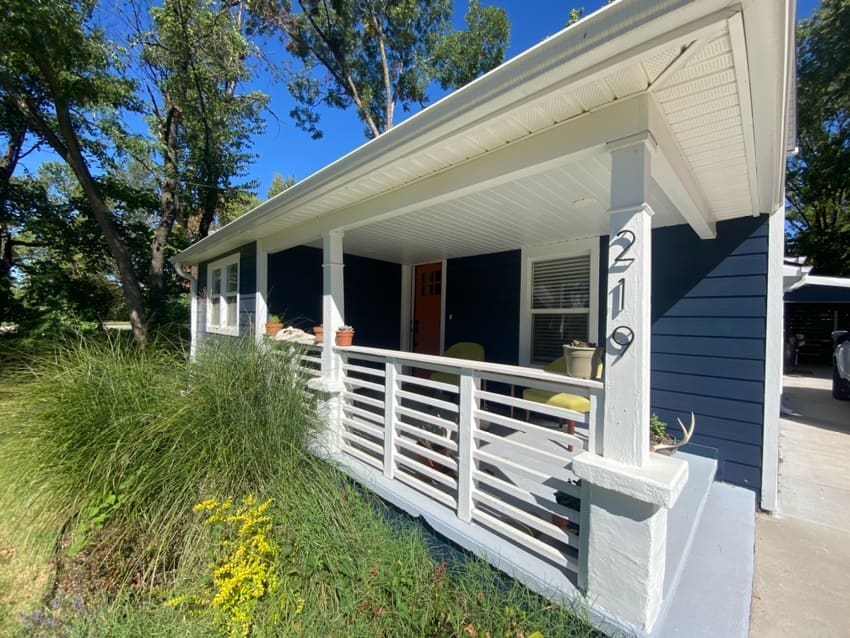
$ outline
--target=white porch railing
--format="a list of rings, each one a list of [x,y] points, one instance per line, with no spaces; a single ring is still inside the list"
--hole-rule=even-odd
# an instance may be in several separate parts
[[[335,348],[341,359],[341,452],[375,469],[388,479],[402,483],[452,513],[456,520],[482,527],[523,551],[527,551],[558,568],[579,574],[582,524],[581,487],[571,468],[572,458],[586,449],[596,449],[598,408],[603,391],[603,384],[545,372],[537,369],[370,348]],[[523,390],[531,388],[548,392],[565,392],[588,398],[590,412],[577,412],[523,399]],[[307,353],[303,365],[314,375],[317,356]]]

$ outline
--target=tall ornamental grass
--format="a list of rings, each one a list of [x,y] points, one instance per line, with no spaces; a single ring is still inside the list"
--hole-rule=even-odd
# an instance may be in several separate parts
[[[48,361],[29,371],[31,382],[22,384],[15,414],[0,423],[0,465],[4,468],[6,496],[18,500],[25,494],[37,527],[66,529],[63,542],[68,555],[98,555],[100,575],[108,571],[111,585],[146,584],[184,562],[190,562],[197,539],[197,526],[193,524],[192,506],[203,500],[227,495],[264,494],[285,479],[283,470],[293,456],[301,454],[308,434],[315,425],[314,412],[305,392],[304,381],[294,365],[293,354],[268,353],[248,341],[225,340],[208,345],[193,364],[182,353],[154,345],[141,350],[121,340],[107,341],[83,341],[62,346]]]

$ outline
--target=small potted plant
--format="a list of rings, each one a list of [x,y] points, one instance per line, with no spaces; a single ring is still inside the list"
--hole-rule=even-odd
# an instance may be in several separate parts
[[[354,334],[353,326],[343,325],[336,331],[336,342],[337,346],[346,347],[352,345]]]
[[[588,343],[578,340],[573,340],[569,343],[563,345],[563,350],[565,358],[567,376],[578,378],[589,379],[593,378],[592,362],[594,353],[597,345],[593,343]]]
[[[322,344],[324,339],[323,338],[324,331],[323,329],[323,325],[319,324],[312,329],[315,335],[315,344]]]
[[[282,330],[284,326],[282,319],[277,315],[273,314],[274,315],[269,316],[266,325],[266,336],[274,338],[280,330]]]

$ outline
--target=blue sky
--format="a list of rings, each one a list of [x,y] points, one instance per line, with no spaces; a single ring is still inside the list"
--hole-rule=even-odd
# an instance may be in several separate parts
[[[258,157],[250,173],[251,178],[259,182],[258,194],[263,200],[275,172],[285,175],[292,175],[301,180],[366,142],[361,124],[354,111],[324,110],[320,126],[325,136],[319,140],[312,140],[309,135],[294,126],[288,116],[292,103],[284,86],[260,81],[256,87],[272,96],[271,107],[278,119],[269,118],[266,132],[256,139],[255,151]],[[513,57],[564,28],[571,8],[584,5],[586,15],[607,3],[603,0],[594,0],[586,3],[555,0],[483,0],[483,4],[500,6],[507,11],[511,25],[511,38],[507,58]],[[809,17],[820,4],[818,0],[798,0],[798,19]],[[468,0],[454,0],[456,26],[462,27]],[[442,95],[438,91],[432,91],[430,96],[434,102]]]
[[[265,132],[256,138],[253,151],[258,156],[249,171],[248,178],[258,183],[257,195],[264,199],[275,172],[286,176],[293,175],[300,181],[366,142],[362,126],[353,109],[342,111],[335,109],[323,109],[320,126],[324,133],[323,139],[314,140],[306,133],[295,127],[288,114],[294,104],[284,85],[265,76],[258,78],[253,87],[271,95],[270,114]],[[584,3],[558,0],[482,0],[483,4],[500,6],[507,11],[511,25],[511,35],[507,58],[511,58],[564,28],[571,8],[584,5],[586,15],[606,4],[605,0],[592,0]],[[33,172],[40,162],[57,158],[48,149],[42,149],[29,157],[22,163]],[[798,0],[798,19],[809,17],[819,5],[819,0]],[[454,0],[456,27],[463,27],[468,0]],[[282,47],[277,42],[267,42],[266,53],[273,59],[276,52],[282,52]],[[434,102],[442,95],[436,86],[430,96]],[[398,113],[396,123],[400,122],[404,114]]]

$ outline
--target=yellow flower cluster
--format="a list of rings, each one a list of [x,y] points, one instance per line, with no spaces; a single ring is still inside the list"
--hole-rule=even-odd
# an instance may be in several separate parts
[[[186,605],[212,609],[218,612],[220,622],[232,637],[247,637],[252,627],[255,608],[264,595],[275,591],[279,585],[277,573],[280,549],[271,536],[272,520],[267,513],[272,503],[271,499],[258,505],[253,495],[246,497],[235,510],[231,499],[222,502],[212,499],[200,503],[193,508],[196,512],[206,514],[206,525],[223,527],[222,539],[219,543],[218,556],[213,574],[212,590],[207,596],[193,597],[179,597],[169,600],[166,604],[171,607]]]

